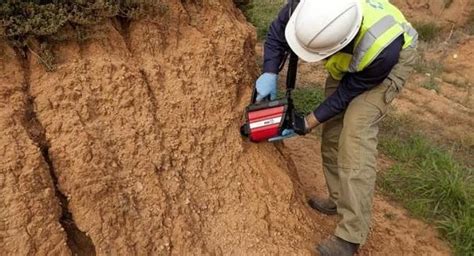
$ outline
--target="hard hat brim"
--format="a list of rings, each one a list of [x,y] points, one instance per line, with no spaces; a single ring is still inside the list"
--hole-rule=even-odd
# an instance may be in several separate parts
[[[293,14],[290,18],[285,30],[285,37],[288,44],[294,53],[301,59],[307,62],[317,62],[322,60],[328,57],[328,55],[322,55],[309,51],[303,47],[296,37],[296,21],[297,13],[301,10],[302,2],[297,7]]]

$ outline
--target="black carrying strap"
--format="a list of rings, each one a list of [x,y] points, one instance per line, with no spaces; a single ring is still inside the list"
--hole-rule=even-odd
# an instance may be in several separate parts
[[[290,7],[290,16],[288,17],[292,17],[291,16],[294,12],[295,11],[298,4],[299,4],[300,0],[288,0],[288,3]]]
[[[289,60],[286,84],[286,95],[288,102],[288,107],[287,112],[288,114],[286,118],[285,124],[295,131],[296,133],[300,134],[300,131],[297,131],[299,126],[296,122],[302,119],[304,123],[304,118],[300,118],[301,116],[296,112],[291,95],[293,90],[295,88],[297,73],[298,57],[290,48],[287,53]],[[299,3],[299,0],[289,0],[290,10],[290,18]]]
[[[291,92],[295,87],[297,72],[298,57],[290,48],[287,55],[289,59],[289,60],[286,85],[287,89],[287,93],[286,91],[287,96],[291,96]],[[298,0],[289,0],[288,3],[290,7],[290,10],[289,17],[291,17],[296,9],[296,8],[300,1]]]
[[[295,85],[296,81],[297,71],[298,57],[294,52],[290,51],[289,58],[288,70],[287,75],[286,85],[287,89],[287,93],[292,90],[295,89]]]

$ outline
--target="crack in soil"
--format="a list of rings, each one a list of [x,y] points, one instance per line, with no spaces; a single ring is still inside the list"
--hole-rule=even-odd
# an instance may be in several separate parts
[[[151,103],[151,110],[153,114],[153,117],[154,123],[159,125],[160,123],[156,116],[156,114],[158,110],[158,102],[152,88],[148,79],[148,76],[145,70],[141,69],[139,70],[142,77],[142,79],[146,87],[147,93]]]
[[[40,150],[42,156],[48,167],[49,173],[53,182],[55,194],[59,201],[62,210],[62,214],[59,221],[66,233],[67,237],[67,244],[73,255],[96,255],[95,245],[93,243],[90,237],[79,229],[74,221],[72,214],[69,210],[67,197],[60,191],[58,179],[52,160],[49,153],[50,145],[46,137],[46,132],[44,127],[38,119],[34,107],[34,98],[31,94],[30,89],[30,68],[27,53],[27,49],[15,49],[18,57],[22,66],[24,77],[24,81],[22,87],[25,99],[25,109],[23,121],[23,125],[29,137]]]
[[[132,50],[130,38],[130,31],[131,19],[126,17],[117,16],[116,21],[117,19],[118,27],[116,27],[117,30],[121,35],[125,43],[127,49],[131,54],[132,52]]]

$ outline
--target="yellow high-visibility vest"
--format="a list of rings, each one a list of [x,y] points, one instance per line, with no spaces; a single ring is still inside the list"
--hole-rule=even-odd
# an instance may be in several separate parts
[[[416,48],[418,36],[416,31],[406,19],[399,9],[392,4],[387,0],[360,0],[362,5],[363,13],[363,19],[360,30],[355,39],[353,54],[339,52],[330,57],[324,65],[334,79],[341,80],[346,72],[353,73],[361,71],[372,63],[381,52],[397,38],[403,34],[404,38],[404,42],[403,49],[410,47]]]

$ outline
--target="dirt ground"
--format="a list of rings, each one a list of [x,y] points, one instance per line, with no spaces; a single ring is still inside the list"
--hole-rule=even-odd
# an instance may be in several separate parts
[[[0,42],[0,149],[0,255],[313,255],[314,246],[332,232],[338,218],[317,214],[306,205],[307,195],[324,195],[320,164],[318,139],[307,137],[288,141],[286,145],[254,144],[242,140],[238,128],[258,71],[255,61],[255,32],[231,1],[184,1],[170,0],[167,15],[125,25],[112,19],[101,28],[102,36],[81,44],[71,41],[61,42],[54,46],[58,70],[47,73],[35,54],[28,52],[26,59],[4,42]],[[374,210],[374,223],[369,244],[362,248],[360,255],[448,255],[450,250],[431,227],[409,216],[401,207],[377,195]],[[472,53],[472,41],[459,50]],[[461,121],[469,124],[470,108]],[[416,108],[417,104],[407,105],[406,109]],[[406,91],[414,96],[418,89]],[[463,65],[470,65],[467,56]],[[310,71],[316,67],[304,66]]]
[[[358,255],[450,255],[450,250],[446,243],[440,239],[438,233],[428,224],[414,218],[410,216],[408,212],[400,206],[376,192],[373,209],[373,219],[371,232],[367,244],[361,248]],[[305,192],[306,197],[316,196],[321,197],[327,197],[327,190],[321,166],[320,143],[319,139],[314,136],[307,136],[303,137],[284,141],[285,152],[290,155],[292,160],[295,164],[299,178]],[[311,214],[315,216],[321,223],[325,223],[324,235],[331,235],[338,221],[338,216],[325,216],[313,211]],[[382,169],[390,165],[390,161],[382,157],[378,161],[378,167]]]
[[[449,30],[453,28],[458,28],[463,26],[466,22],[472,10],[472,0],[456,0],[450,1],[446,0],[413,0],[409,1],[401,0],[392,0],[389,2],[392,2],[402,10],[404,14],[410,21],[415,23],[420,22],[425,23],[434,22],[441,26],[444,29]]]
[[[449,140],[451,144],[460,144],[464,151],[473,153],[474,145],[474,98],[473,94],[474,76],[474,65],[472,61],[474,57],[474,38],[464,33],[466,22],[474,14],[474,2],[469,0],[447,1],[426,0],[406,1],[396,1],[394,3],[400,6],[410,21],[416,23],[422,22],[427,23],[433,22],[439,25],[438,38],[430,44],[421,43],[419,49],[427,64],[438,65],[441,70],[413,75],[400,96],[395,102],[394,113],[404,115],[416,120],[420,130],[427,133],[436,140]],[[426,89],[421,86],[429,80],[438,85],[438,91]],[[467,160],[468,164],[472,165],[472,161]]]
[[[449,140],[454,144],[460,144],[467,151],[473,153],[474,145],[474,98],[473,94],[474,68],[472,61],[474,57],[474,38],[466,38],[452,48],[446,51],[436,51],[429,53],[429,60],[440,62],[443,67],[442,73],[434,74],[418,74],[414,75],[397,101],[395,101],[395,113],[405,115],[419,121],[417,125],[422,130],[427,133],[435,140]],[[439,88],[438,92],[424,88],[421,85],[429,80],[432,75],[437,75],[434,79]],[[470,162],[472,166],[472,158]]]

